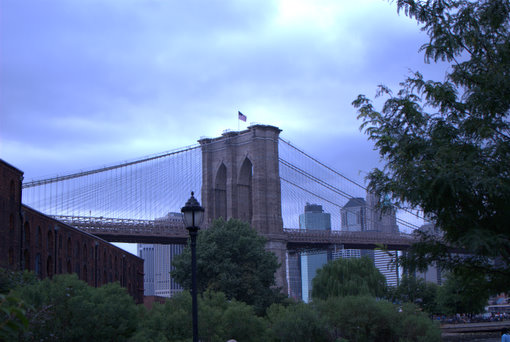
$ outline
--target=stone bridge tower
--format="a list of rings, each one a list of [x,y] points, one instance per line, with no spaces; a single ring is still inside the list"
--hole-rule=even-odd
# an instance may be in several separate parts
[[[247,130],[238,132],[228,132],[217,138],[199,140],[202,151],[202,204],[205,209],[204,223],[206,227],[215,219],[221,217],[225,219],[235,218],[247,222],[262,235],[267,239],[267,249],[275,253],[279,260],[281,266],[276,275],[277,285],[287,289],[286,274],[286,247],[281,210],[281,193],[279,171],[278,146],[280,129],[274,126],[260,125],[251,125]]]

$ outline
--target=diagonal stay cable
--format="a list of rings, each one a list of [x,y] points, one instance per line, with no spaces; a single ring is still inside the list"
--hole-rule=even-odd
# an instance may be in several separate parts
[[[357,186],[366,191],[368,191],[366,187],[347,177],[313,157],[302,150],[298,148],[289,142],[280,137],[279,136],[279,140],[295,150],[316,163],[321,166],[351,183]],[[399,209],[420,219],[427,221],[425,218],[414,212],[408,209],[403,207],[399,207]]]
[[[353,198],[353,196],[322,180],[316,177],[295,165],[280,158],[280,162],[285,166],[315,182],[331,191],[344,197],[347,199]],[[414,224],[404,220],[397,217],[396,221],[412,229],[418,229],[419,227]],[[310,191],[306,190],[300,186],[287,180],[280,177],[283,180],[311,194],[324,200],[324,198]],[[340,207],[339,205],[330,201],[326,200],[328,202],[335,205]]]
[[[58,176],[46,179],[39,180],[35,180],[30,182],[23,183],[22,188],[24,189],[38,186],[62,181],[86,176],[116,169],[134,165],[145,162],[166,157],[177,154],[190,151],[196,149],[200,147],[200,145],[192,145],[176,151],[176,150],[136,160],[115,165],[92,170],[80,172],[62,176]]]

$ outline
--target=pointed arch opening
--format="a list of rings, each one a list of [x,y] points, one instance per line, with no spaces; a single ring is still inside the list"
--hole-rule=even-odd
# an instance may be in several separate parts
[[[214,204],[214,218],[219,218],[221,217],[226,220],[227,218],[227,170],[225,164],[221,163],[216,174],[214,186],[214,197],[215,195]]]
[[[251,223],[253,213],[252,198],[252,187],[253,165],[248,157],[246,157],[241,166],[239,174],[237,187],[238,203],[238,218],[244,221]]]

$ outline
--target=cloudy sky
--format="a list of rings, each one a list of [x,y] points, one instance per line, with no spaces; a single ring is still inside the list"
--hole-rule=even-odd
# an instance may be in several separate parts
[[[373,98],[378,83],[394,87],[412,70],[421,70],[429,77],[442,78],[441,71],[432,65],[425,65],[418,50],[427,38],[414,21],[397,12],[395,4],[382,0],[267,0],[204,1],[144,0],[1,0],[0,8],[0,157],[25,172],[26,180],[110,164],[194,144],[201,136],[216,137],[226,129],[238,129],[237,110],[242,111],[249,119],[241,128],[252,122],[278,126],[283,130],[282,137],[348,176],[362,179],[368,170],[378,164],[378,156],[360,129],[352,102],[360,92]]]

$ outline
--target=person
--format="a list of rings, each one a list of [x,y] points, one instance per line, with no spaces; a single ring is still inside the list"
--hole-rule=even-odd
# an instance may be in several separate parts
[[[501,342],[510,342],[510,333],[508,328],[504,328],[502,331],[501,340]]]

